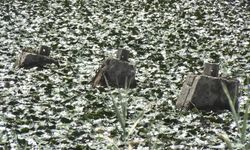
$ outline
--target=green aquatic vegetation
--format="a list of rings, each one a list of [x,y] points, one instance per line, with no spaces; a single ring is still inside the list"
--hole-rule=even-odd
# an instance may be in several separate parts
[[[226,132],[234,147],[234,142],[238,129],[229,111],[219,113],[211,112],[181,112],[174,107],[184,79],[188,73],[201,74],[203,62],[218,62],[220,66],[220,76],[237,78],[244,88],[248,83],[246,78],[249,74],[250,67],[249,40],[250,31],[249,16],[249,3],[243,0],[233,1],[183,0],[159,1],[140,1],[134,0],[128,1],[92,0],[94,1],[78,0],[49,1],[45,0],[2,0],[0,4],[0,100],[0,126],[1,140],[0,147],[6,149],[16,149],[18,142],[20,149],[105,149],[110,148],[114,146],[98,136],[102,135],[114,141],[119,149],[129,148],[138,149],[224,149],[227,145],[219,139],[217,133]],[[103,60],[113,55],[117,49],[128,49],[132,55],[129,60],[136,68],[137,87],[128,91],[123,102],[117,89],[108,89],[103,87],[93,88],[89,83]],[[17,56],[24,47],[38,47],[42,45],[46,45],[52,48],[50,56],[60,61],[60,67],[48,66],[42,70],[38,68],[14,70],[13,66]],[[243,88],[240,97],[239,125],[244,117],[244,109],[249,99],[247,90]],[[240,139],[249,140],[249,128],[241,127],[241,131],[247,131]],[[113,98],[117,104],[117,110],[115,111]],[[124,143],[124,134],[127,138],[127,143]],[[139,113],[143,113],[142,118]]]
[[[140,122],[143,118],[144,114],[144,111],[141,112],[135,120],[129,122],[132,122],[132,124],[128,126],[127,117],[128,119],[127,112],[128,114],[127,109],[128,102],[126,96],[128,96],[127,91],[125,90],[121,90],[118,92],[120,92],[118,100],[120,101],[120,107],[115,99],[112,95],[108,97],[112,100],[113,106],[113,108],[119,123],[121,127],[123,132],[122,133],[121,139],[117,139],[120,141],[126,145],[127,145],[128,149],[132,149],[133,146],[132,145],[133,141],[131,141],[133,138],[133,134],[136,129],[136,127]],[[113,139],[104,135],[98,135],[105,140],[106,140],[112,144],[115,149],[119,149],[118,142],[113,140]],[[124,94],[121,94],[122,93]]]
[[[238,140],[236,136],[234,139],[234,142],[231,142],[227,135],[225,133],[219,135],[220,138],[225,141],[229,149],[233,150],[234,149],[249,149],[250,146],[248,133],[249,127],[249,122],[248,124],[249,119],[250,99],[250,94],[248,95],[248,99],[245,106],[243,110],[243,118],[241,118],[240,114],[236,110],[234,106],[235,106],[235,102],[236,100],[231,97],[225,84],[223,83],[221,83],[224,91],[226,95],[229,100],[229,102],[232,113],[233,118],[235,123],[238,130],[239,139]],[[248,84],[248,89],[250,92],[250,88]]]

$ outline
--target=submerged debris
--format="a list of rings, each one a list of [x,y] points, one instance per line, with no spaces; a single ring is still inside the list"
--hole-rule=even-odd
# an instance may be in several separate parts
[[[188,75],[185,82],[184,83],[179,97],[176,104],[178,108],[191,109],[195,107],[196,108],[202,110],[208,110],[206,111],[214,110],[214,111],[226,109],[230,110],[229,100],[222,86],[222,82],[226,85],[227,89],[232,100],[235,100],[235,108],[237,111],[238,105],[237,97],[238,95],[238,91],[239,81],[235,79],[228,79],[220,77],[218,77],[219,68],[219,64],[212,64],[206,63],[204,66],[204,70],[203,75]]]
[[[18,57],[15,63],[15,68],[27,68],[38,67],[42,67],[47,64],[52,64],[52,63],[58,66],[60,66],[59,65],[58,61],[50,57],[49,57],[51,49],[50,47],[44,46],[40,46],[42,47],[38,50],[33,50],[35,49],[29,48],[23,49],[21,53]]]
[[[105,86],[109,86],[121,88],[132,88],[136,87],[137,83],[136,85],[135,75],[136,71],[134,66],[128,63],[128,59],[129,51],[125,50],[119,50],[117,53],[117,59],[113,59],[111,58],[104,61],[104,62],[98,70],[94,78],[92,79],[91,84],[95,87],[98,85]]]

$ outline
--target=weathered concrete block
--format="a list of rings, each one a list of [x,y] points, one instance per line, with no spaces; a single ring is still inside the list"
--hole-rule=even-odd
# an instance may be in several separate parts
[[[122,50],[118,50],[117,53],[117,59],[120,60],[124,61],[128,61],[129,55],[129,51],[128,50],[120,49]]]
[[[219,71],[219,65],[218,64],[210,63],[204,63],[204,67],[203,74],[206,75],[216,77],[218,77]]]
[[[221,84],[221,82],[225,83],[227,87],[231,97],[234,99],[237,98],[238,92],[238,88],[239,82],[236,80],[229,80],[221,78],[214,77],[203,75],[189,75],[186,80],[181,90],[181,92],[176,104],[178,108],[191,109],[194,107],[201,110],[219,110],[228,109],[230,110],[229,100],[225,94]],[[237,110],[238,105],[238,101],[236,101],[235,106]]]
[[[38,66],[36,67],[41,67],[47,64],[51,64],[53,63],[57,65],[58,67],[59,65],[58,61],[55,60],[49,57],[42,55],[35,54],[31,53],[27,53],[25,52],[23,53],[19,56],[18,60],[17,64],[18,63],[16,67],[20,68],[24,67],[22,68],[30,68],[34,67]]]
[[[239,80],[221,78],[219,77],[213,77],[217,75],[218,75],[218,66],[214,65],[215,64],[209,65],[205,65],[204,72],[203,74],[207,74],[209,75],[188,75],[184,83],[179,96],[176,104],[177,108],[186,109],[191,109],[195,107],[198,109],[203,110],[208,110],[208,111],[212,110],[216,111],[217,110],[230,109],[229,101],[224,91],[222,85],[222,81],[226,86],[232,99],[235,100],[235,105],[236,111],[238,108],[238,102],[237,98],[238,94]]]
[[[39,48],[41,49],[35,49],[31,48],[27,47],[29,48],[25,48],[21,51],[24,52],[36,54],[47,56],[49,56],[51,51],[51,48],[47,46],[43,45]]]
[[[16,68],[28,68],[37,67],[41,67],[47,64],[51,64],[53,63],[59,66],[59,65],[58,61],[54,59],[49,57],[50,52],[50,48],[46,46],[41,46],[40,50],[37,51],[29,48],[23,50],[19,56],[17,58],[15,65]]]
[[[51,51],[51,48],[47,46],[43,45],[42,45],[40,49],[38,54],[46,56],[49,56]]]
[[[117,57],[121,60],[113,59],[107,59],[102,65],[97,72],[94,78],[92,79],[91,84],[95,87],[98,85],[105,86],[109,86],[121,88],[132,88],[136,87],[137,84],[135,79],[135,75],[136,71],[134,66],[129,64],[127,61],[128,60],[127,55],[128,57],[128,51],[118,51]]]

